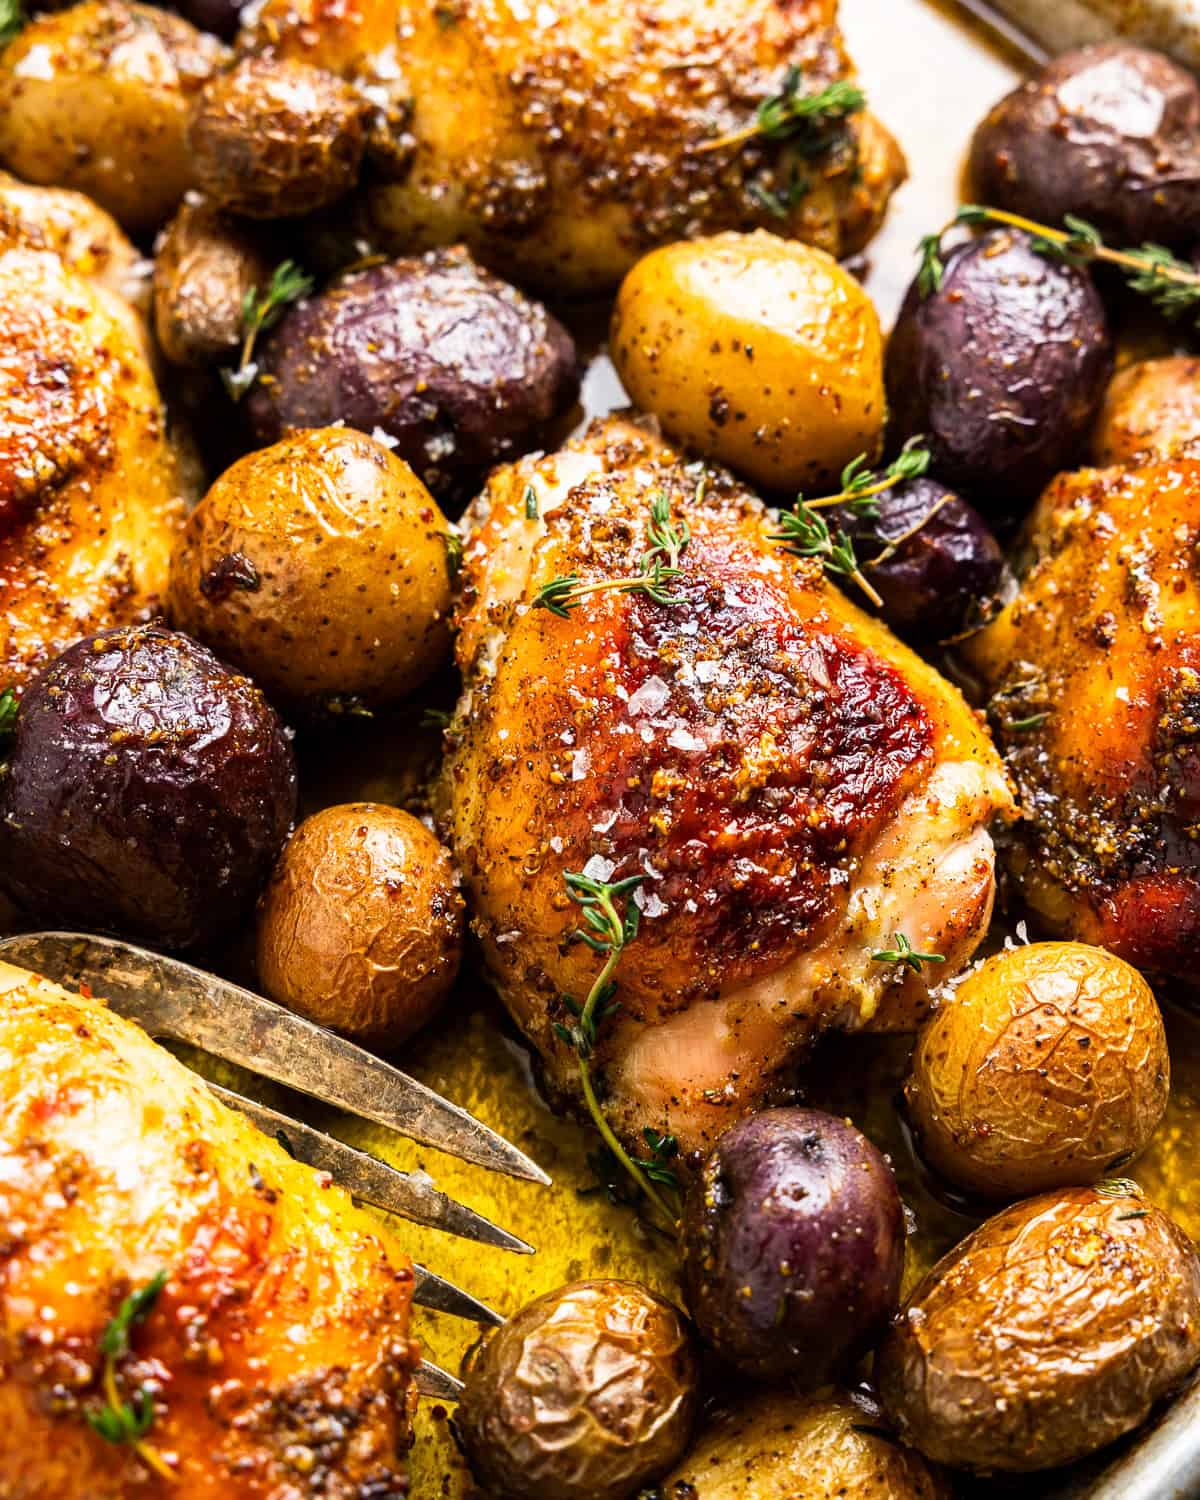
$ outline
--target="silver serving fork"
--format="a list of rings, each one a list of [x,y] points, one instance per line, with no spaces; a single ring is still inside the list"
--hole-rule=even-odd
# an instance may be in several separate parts
[[[151,1037],[187,1044],[367,1121],[384,1125],[404,1136],[490,1170],[549,1186],[550,1179],[528,1156],[464,1110],[372,1054],[252,992],[177,960],[110,938],[67,932],[44,932],[0,938],[0,958],[72,988],[85,985],[119,1015],[140,1025]],[[422,1176],[406,1174],[299,1121],[205,1080],[218,1097],[248,1116],[299,1160],[328,1174],[356,1198],[411,1220],[511,1252],[533,1254],[534,1247],[443,1193]],[[413,1299],[419,1305],[478,1322],[500,1325],[502,1316],[465,1291],[418,1264]],[[417,1369],[416,1383],[424,1395],[455,1400],[462,1386],[452,1375],[426,1362]]]

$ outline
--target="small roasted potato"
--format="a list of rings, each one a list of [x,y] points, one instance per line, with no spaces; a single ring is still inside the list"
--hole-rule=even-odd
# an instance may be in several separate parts
[[[924,1157],[937,1172],[960,1188],[986,1196],[1010,1197],[1099,1180],[1115,1161],[1128,1161],[1141,1152],[1163,1116],[1171,1084],[1164,1026],[1154,994],[1136,969],[1106,950],[1075,942],[1043,942],[999,952],[969,974],[935,1011],[920,1033],[905,1094]]]
[[[293,59],[251,56],[210,80],[194,106],[188,135],[198,185],[219,209],[255,219],[292,218],[317,211],[341,198],[356,184],[365,146],[368,106],[362,94],[335,74]]]
[[[159,345],[169,362],[185,366],[205,366],[233,353],[243,341],[243,301],[252,290],[269,282],[272,261],[261,241],[201,200],[184,202],[164,232],[157,247],[154,264],[154,326]]]
[[[1028,234],[999,228],[947,251],[940,288],[927,292],[918,278],[910,287],[888,346],[886,380],[895,440],[924,435],[938,476],[951,486],[961,486],[976,505],[1005,513],[1021,512],[1053,475],[1080,457],[1112,371],[1113,351],[1103,305],[1088,272],[1035,253]]]
[[[26,181],[75,188],[89,195],[133,234],[154,230],[166,220],[194,181],[186,130],[191,102],[227,54],[221,42],[157,6],[124,3],[120,0],[85,0],[67,10],[37,17],[24,27],[0,58],[0,162]]]
[[[765,1392],[705,1421],[703,1433],[684,1461],[653,1492],[662,1500],[950,1500],[950,1485],[920,1456],[890,1437],[872,1404],[833,1388],[805,1398],[788,1391]]]
[[[293,434],[269,448],[246,455],[219,477],[189,518],[172,560],[169,605],[174,620],[228,660],[251,672],[271,697],[309,713],[357,704],[372,707],[402,699],[441,667],[448,656],[451,564],[450,528],[431,496],[409,468],[382,444],[350,428],[333,427]]]
[[[1064,1465],[1092,1453],[1141,1424],[1154,1404],[1185,1377],[1200,1359],[1200,1261],[1191,1242],[1166,1214],[1146,1203],[1134,1183],[1122,1179],[1031,1198],[991,1218],[942,1259],[916,1288],[876,1356],[876,1382],[886,1412],[904,1440],[935,1461],[978,1471],[1032,1471]]]
[[[399,809],[372,803],[352,803],[325,809],[302,822],[286,846],[261,901],[257,935],[257,971],[265,992],[278,1002],[325,1026],[372,1045],[395,1047],[433,1018],[453,983],[461,960],[464,904],[450,853],[416,817]]]
[[[1092,459],[1099,466],[1127,465],[1181,456],[1200,457],[1200,359],[1189,356],[1171,356],[1136,362],[1119,371],[1109,386],[1092,435]]]
[[[1160,52],[1112,41],[1059,55],[995,106],[976,129],[969,164],[978,200],[1058,226],[1066,213],[1083,217],[1124,245],[1146,241],[1189,246],[1200,236],[1200,86],[1193,74]]]
[[[628,1500],[677,1461],[686,1447],[698,1408],[699,1366],[687,1323],[673,1305],[637,1283],[597,1280],[574,1283],[540,1297],[485,1337],[468,1356],[456,1426],[476,1479],[497,1500]]]
[[[261,377],[245,401],[257,436],[268,442],[291,429],[343,421],[366,432],[382,431],[435,493],[445,493],[464,472],[514,458],[535,445],[546,425],[570,406],[579,388],[575,349],[568,332],[541,305],[479,268],[461,248],[393,261],[346,277],[328,290],[294,307],[258,348]]]
[[[729,233],[663,247],[642,258],[622,282],[613,316],[609,347],[621,380],[636,405],[657,417],[668,435],[727,465],[770,490],[809,491],[833,482],[847,463],[862,453],[872,460],[881,452],[886,414],[882,372],[882,338],[876,310],[858,283],[823,251],[761,231],[750,234]]]

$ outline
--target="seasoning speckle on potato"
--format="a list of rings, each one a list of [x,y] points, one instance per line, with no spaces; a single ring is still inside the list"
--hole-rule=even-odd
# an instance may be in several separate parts
[[[358,1040],[389,1048],[399,1045],[433,1017],[453,984],[461,957],[464,906],[450,854],[417,818],[399,809],[372,803],[352,803],[323,810],[302,822],[285,848],[262,899],[257,934],[257,971],[266,993],[282,1004]]]
[[[904,1439],[933,1460],[976,1471],[1035,1471],[1074,1461],[1101,1448],[1142,1422],[1154,1404],[1183,1380],[1200,1358],[1200,1261],[1190,1240],[1165,1214],[1145,1201],[1133,1184],[1121,1180],[1041,1195],[992,1217],[939,1262],[913,1293],[876,1357],[876,1380],[885,1409]]]
[[[680,1458],[690,1435],[698,1405],[698,1364],[687,1324],[670,1302],[632,1282],[598,1280],[574,1283],[539,1297],[483,1339],[468,1358],[456,1425],[477,1480],[498,1500],[629,1500]]]
[[[274,446],[245,456],[222,474],[190,517],[171,563],[170,608],[176,622],[255,676],[271,697],[311,713],[352,700],[369,707],[401,700],[442,666],[448,654],[451,577],[449,526],[431,496],[405,463],[372,438],[346,427],[294,433]]]
[[[1016,1196],[1100,1179],[1115,1160],[1128,1161],[1141,1152],[1161,1119],[1169,1095],[1170,1069],[1163,1023],[1152,990],[1133,967],[1102,949],[1071,942],[1047,942],[1014,948],[992,956],[943,1000],[920,1034],[905,1095],[924,1156],[946,1179],[969,1191],[989,1196]]]
[[[366,432],[381,431],[394,440],[396,454],[407,461],[435,493],[444,494],[464,477],[474,479],[482,466],[512,458],[537,445],[547,425],[572,404],[578,389],[575,348],[569,334],[541,305],[476,266],[464,250],[454,249],[392,262],[355,273],[291,310],[257,349],[263,375],[247,397],[246,408],[258,437],[270,442],[288,430],[343,421]]]
[[[794,492],[834,483],[845,465],[862,453],[872,460],[881,452],[886,413],[882,374],[882,336],[875,308],[858,283],[825,252],[763,232],[749,234],[730,233],[664,247],[645,257],[625,276],[613,315],[609,347],[620,377],[636,406],[656,416],[669,436],[723,462],[764,488]]]

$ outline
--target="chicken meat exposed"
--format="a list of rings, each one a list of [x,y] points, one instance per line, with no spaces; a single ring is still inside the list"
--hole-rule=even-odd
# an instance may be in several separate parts
[[[906,169],[894,139],[869,113],[831,114],[798,125],[786,141],[755,132],[756,110],[775,95],[811,96],[854,77],[836,21],[836,0],[657,0],[633,7],[623,0],[557,6],[502,0],[392,0],[352,7],[336,0],[267,0],[242,45],[318,64],[361,83],[379,112],[371,153],[378,179],[365,190],[363,228],[379,247],[399,254],[463,241],[493,267],[555,290],[594,291],[615,285],[641,253],[653,246],[718,230],[765,226],[845,256],[869,240]],[[735,134],[740,138],[716,150],[711,143]]]
[[[674,1133],[684,1150],[703,1145],[734,1119],[785,1091],[804,1052],[824,1029],[910,1028],[927,1005],[929,990],[968,962],[990,918],[993,895],[992,817],[1011,814],[1010,786],[984,728],[956,690],[828,582],[817,562],[795,558],[770,538],[774,523],[759,500],[724,472],[687,462],[644,426],[609,418],[553,456],[528,458],[496,472],[477,505],[465,560],[458,654],[466,689],[451,731],[445,790],[449,824],[490,974],[514,1018],[543,1055],[548,1082],[567,1098],[579,1089],[574,1055],[554,1028],[571,1020],[563,996],[585,996],[600,964],[596,952],[574,938],[581,916],[563,878],[570,871],[611,883],[639,874],[640,929],[618,963],[619,1011],[604,1022],[597,1051],[611,1117],[630,1139],[647,1126]],[[691,532],[662,596],[590,586],[637,575],[649,546],[647,527],[654,503]],[[559,615],[534,603],[556,576],[585,591]],[[896,949],[898,937],[945,960],[916,967],[876,957]]]
[[[408,1434],[416,1351],[408,1336],[413,1266],[342,1190],[298,1162],[214,1097],[197,1076],[105,1005],[0,963],[0,1492],[8,1500],[126,1500],[135,1494],[193,1500],[397,1500],[408,1494],[402,1455]],[[105,1336],[132,1294],[144,1307],[113,1356]],[[142,1419],[138,1438],[97,1431],[108,1409]]]
[[[1091,470],[1059,477],[1043,495],[1029,524],[1021,592],[989,627],[966,643],[965,651],[990,697],[992,723],[1020,793],[1024,816],[1009,836],[1006,863],[1022,894],[1050,930],[1108,947],[1139,967],[1195,982],[1195,946],[1200,937],[1200,600],[1195,569],[1200,527],[1200,462],[1182,459],[1130,469]]]

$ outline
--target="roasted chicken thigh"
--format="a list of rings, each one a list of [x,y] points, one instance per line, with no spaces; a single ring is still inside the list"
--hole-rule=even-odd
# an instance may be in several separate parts
[[[348,1197],[220,1103],[193,1073],[102,1004],[0,963],[0,1494],[7,1500],[126,1500],[136,1495],[192,1500],[397,1500],[408,1493],[401,1454],[407,1438],[414,1348],[407,1335],[414,1272],[374,1220],[352,1206]],[[106,1361],[102,1335],[127,1298],[156,1283],[163,1283],[117,1359]],[[149,1453],[94,1430],[114,1399],[153,1416],[141,1438]]]
[[[339,0],[267,0],[241,45],[318,64],[361,83],[379,111],[372,152],[378,177],[364,195],[364,230],[383,249],[404,253],[462,241],[500,270],[558,291],[594,291],[615,285],[644,249],[719,229],[767,226],[844,256],[867,242],[905,170],[898,146],[872,116],[856,113],[832,130],[782,142],[749,135],[717,150],[710,144],[754,125],[756,107],[785,88],[794,65],[793,88],[806,96],[853,76],[836,22],[836,0],[594,0],[587,4],[526,4],[513,0],[386,0],[351,6]]]
[[[796,559],[769,538],[774,525],[759,500],[724,472],[688,463],[645,427],[611,418],[558,453],[498,469],[479,502],[465,560],[459,657],[465,680],[446,773],[448,820],[489,971],[511,1013],[542,1054],[549,1082],[568,1097],[578,1089],[575,1057],[555,1029],[570,1018],[563,996],[585,996],[599,966],[596,952],[574,937],[581,917],[564,881],[566,871],[614,882],[639,874],[640,929],[617,966],[620,1010],[604,1023],[596,1058],[605,1075],[609,1113],[630,1138],[650,1125],[694,1148],[784,1087],[803,1052],[824,1029],[913,1026],[933,987],[968,961],[989,919],[994,885],[990,818],[1011,812],[1009,785],[984,729],[955,689],[832,586],[814,561]],[[691,530],[664,603],[642,591],[587,588],[638,574],[654,501]],[[576,580],[586,593],[562,615],[534,605],[540,589],[557,576]],[[898,935],[945,960],[915,968],[874,956],[895,949]]]

